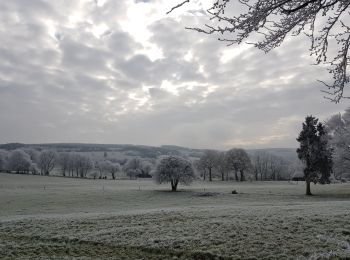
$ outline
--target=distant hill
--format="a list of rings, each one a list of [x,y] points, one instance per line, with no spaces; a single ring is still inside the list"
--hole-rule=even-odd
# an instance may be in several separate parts
[[[9,143],[5,144],[0,144],[0,149],[9,150],[13,150],[25,147],[27,145],[20,143]]]
[[[8,144],[1,144],[0,149],[11,150],[22,148],[32,148],[40,150],[43,149],[54,149],[60,152],[66,151],[87,152],[101,152],[105,151],[114,152],[118,152],[130,156],[138,156],[148,158],[155,158],[161,155],[180,155],[198,158],[202,155],[205,149],[196,149],[172,145],[163,145],[159,147],[152,146],[125,144],[98,144],[76,143],[56,143],[34,144],[10,143]],[[296,148],[267,148],[265,149],[247,149],[247,152],[252,155],[258,152],[266,152],[283,158],[290,161],[293,161],[297,159]]]

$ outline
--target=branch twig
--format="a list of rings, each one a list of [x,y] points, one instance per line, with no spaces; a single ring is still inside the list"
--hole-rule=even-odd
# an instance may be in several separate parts
[[[171,10],[165,13],[168,14],[172,12],[172,11],[180,7],[186,3],[189,3],[190,0],[186,0],[181,3],[171,8]]]

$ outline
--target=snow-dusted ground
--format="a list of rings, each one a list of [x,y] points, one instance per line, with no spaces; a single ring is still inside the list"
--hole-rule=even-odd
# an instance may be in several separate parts
[[[0,174],[0,259],[11,259],[100,259],[228,259],[251,258],[282,259],[286,258],[313,259],[339,257],[350,258],[350,184],[312,185],[313,197],[304,196],[305,188],[304,183],[294,184],[285,182],[243,183],[216,181],[212,183],[197,182],[189,187],[180,186],[180,192],[169,192],[169,186],[158,186],[150,180],[131,181],[127,180],[86,180],[51,177]],[[230,194],[234,188],[239,194]]]

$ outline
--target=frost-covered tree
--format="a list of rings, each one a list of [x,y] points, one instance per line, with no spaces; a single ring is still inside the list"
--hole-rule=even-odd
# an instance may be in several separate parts
[[[74,163],[74,167],[76,174],[77,177],[85,178],[89,172],[89,171],[93,169],[94,165],[93,162],[89,156],[87,155],[76,153],[72,155],[72,159]]]
[[[77,153],[71,152],[67,153],[69,154],[69,158],[67,166],[68,175],[72,177],[74,176],[74,172],[76,168],[75,157],[76,159]]]
[[[70,162],[71,158],[70,153],[66,152],[61,152],[63,153],[59,153],[58,158],[58,163],[61,169],[63,177],[64,176],[66,176],[66,173],[69,169]]]
[[[136,157],[128,160],[124,166],[124,170],[127,176],[129,176],[130,179],[134,179],[137,178],[138,175],[142,173],[142,161],[140,158]]]
[[[99,173],[99,179],[102,179],[103,178],[103,174],[106,170],[107,171],[108,164],[107,166],[106,160],[97,160],[99,161],[95,161],[95,169],[97,169]]]
[[[107,160],[106,162],[105,160],[105,166],[106,172],[107,170],[110,174],[111,172],[112,179],[115,179],[116,178],[116,174],[119,170],[120,172],[121,167],[119,163],[115,163]]]
[[[281,157],[273,155],[270,155],[269,158],[269,165],[268,163],[269,169],[269,179],[272,180],[279,180],[288,179],[288,167],[289,163]]]
[[[226,180],[228,180],[228,175],[230,168],[229,162],[227,159],[226,153],[224,152],[218,152],[215,163],[215,167],[218,172],[221,176],[221,180],[224,181],[226,176]]]
[[[333,150],[329,144],[328,139],[327,133],[324,124],[320,123],[317,125],[318,137],[318,161],[317,166],[320,173],[319,181],[321,184],[330,183],[330,179],[329,181],[330,176],[333,171],[333,158],[332,156]]]
[[[36,163],[32,161],[31,162],[29,169],[29,171],[32,172],[30,173],[34,175],[39,174],[40,170]]]
[[[204,181],[205,179],[205,172],[208,172],[209,177],[209,181],[212,181],[212,172],[215,167],[217,161],[218,153],[217,151],[211,150],[206,150],[202,156],[201,157],[198,163],[199,165],[197,166],[204,170]]]
[[[245,179],[244,173],[251,167],[251,161],[248,155],[244,149],[238,148],[234,148],[226,152],[226,155],[228,163],[229,164],[231,169],[235,172],[235,178],[237,182],[239,180],[238,173],[240,173],[240,181],[244,181]]]
[[[55,151],[51,150],[45,150],[47,151],[42,151],[39,157],[38,162],[38,166],[41,172],[41,174],[48,175],[49,175],[55,166],[55,165],[57,158],[57,154]]]
[[[265,152],[256,152],[253,157],[253,161],[252,166],[253,164],[253,170],[256,182],[259,178],[261,181],[266,180],[267,180],[269,165],[269,154]]]
[[[69,175],[73,177],[74,176],[84,178],[88,173],[88,172],[94,168],[94,164],[90,157],[90,156],[81,153],[73,152],[69,152],[67,158],[65,158],[67,170]]]
[[[323,82],[326,88],[327,97],[335,102],[339,102],[344,95],[344,88],[349,85],[349,75],[347,71],[349,62],[350,32],[349,18],[350,4],[349,0],[273,0],[269,1],[265,0],[215,0],[211,8],[206,11],[209,17],[208,23],[199,28],[186,28],[207,34],[218,34],[219,40],[227,42],[229,45],[238,44],[253,39],[254,46],[266,52],[280,46],[288,35],[295,36],[303,34],[309,37],[311,43],[310,50],[310,55],[315,56],[316,64],[325,64],[332,75],[334,81],[330,83]],[[192,0],[186,0],[174,5],[170,12]],[[234,15],[234,10],[244,8],[240,14]]]
[[[181,157],[175,156],[167,156],[169,157],[162,158],[156,167],[154,174],[155,181],[159,184],[166,183],[170,183],[172,191],[176,191],[179,183],[186,185],[190,185],[195,177],[194,171],[191,162]]]
[[[6,168],[10,171],[14,171],[17,173],[29,173],[32,161],[30,160],[30,156],[22,150],[16,150],[12,151],[8,159]]]
[[[154,167],[154,166],[151,162],[144,160],[143,162],[142,160],[141,169],[142,174],[138,176],[141,177],[146,178],[151,177],[151,173]]]
[[[292,163],[285,160],[281,157],[271,154],[267,152],[262,152],[260,151],[255,153],[252,157],[252,167],[255,180],[290,180],[290,175],[289,168]]]
[[[40,153],[39,151],[31,148],[26,148],[28,149],[23,149],[23,151],[27,153],[30,157],[30,158],[34,163],[38,163],[39,159]]]
[[[6,165],[8,160],[9,154],[6,150],[0,150],[0,171],[2,171],[6,169]]]
[[[333,156],[334,162],[334,174],[337,179],[341,179],[342,177],[346,177],[345,174],[349,175],[350,178],[350,107],[342,114],[337,114],[328,119],[326,123],[326,127],[329,137],[329,141],[332,146],[334,150]]]
[[[302,126],[302,131],[301,131],[297,140],[300,144],[300,146],[297,150],[298,157],[304,164],[304,175],[306,183],[306,195],[311,195],[310,182],[325,184],[323,183],[329,183],[329,179],[332,168],[332,152],[328,144],[326,133],[324,127],[322,123],[318,123],[318,119],[312,116],[307,116]]]

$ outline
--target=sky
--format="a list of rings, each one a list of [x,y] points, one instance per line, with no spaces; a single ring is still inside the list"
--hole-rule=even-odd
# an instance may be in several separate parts
[[[208,19],[204,10],[210,6],[211,1],[195,1],[166,14],[177,1],[157,0],[12,0],[0,2],[0,142],[47,143],[66,142],[159,145],[169,144],[195,148],[228,149],[233,147],[256,148],[297,147],[296,139],[305,116],[311,114],[323,121],[333,114],[344,111],[349,105],[348,99],[336,105],[325,99],[317,79],[324,79],[328,74],[325,68],[312,65],[315,61],[309,55],[309,42],[303,37],[290,37],[278,48],[266,54],[247,44],[227,47],[225,43],[217,41],[217,36],[208,36],[184,28],[203,25]]]

